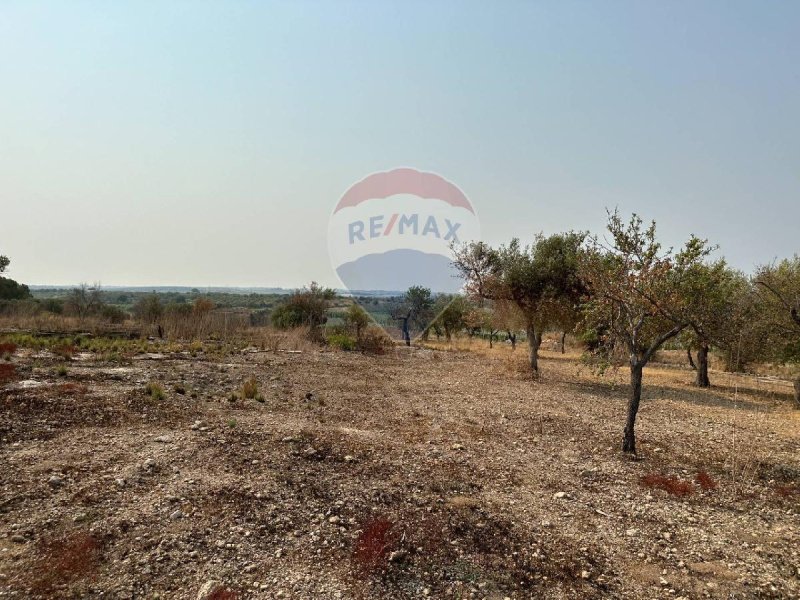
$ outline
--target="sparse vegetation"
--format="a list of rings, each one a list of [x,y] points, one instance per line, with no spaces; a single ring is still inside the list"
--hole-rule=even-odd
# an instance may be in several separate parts
[[[251,378],[244,382],[242,389],[242,397],[246,399],[256,399],[259,393],[258,381],[255,378]]]
[[[165,395],[163,387],[159,383],[150,381],[152,382],[147,383],[145,387],[145,394],[155,401],[159,401],[164,399]]]

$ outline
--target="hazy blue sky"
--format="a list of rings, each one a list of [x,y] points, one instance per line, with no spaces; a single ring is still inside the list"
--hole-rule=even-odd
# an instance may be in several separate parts
[[[289,2],[13,2],[0,1],[0,252],[12,258],[11,276],[27,283],[73,283],[297,286],[312,279],[337,284],[327,257],[326,224],[334,203],[351,184],[372,172],[405,165],[439,173],[459,185],[478,209],[485,239],[493,243],[572,228],[601,231],[607,206],[657,219],[665,241],[675,245],[694,232],[715,241],[734,265],[744,269],[800,250],[800,2]]]

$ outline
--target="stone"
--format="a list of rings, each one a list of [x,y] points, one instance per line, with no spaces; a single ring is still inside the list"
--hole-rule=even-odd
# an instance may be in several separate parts
[[[47,481],[48,484],[52,487],[59,487],[65,484],[62,478],[56,475],[52,475]]]

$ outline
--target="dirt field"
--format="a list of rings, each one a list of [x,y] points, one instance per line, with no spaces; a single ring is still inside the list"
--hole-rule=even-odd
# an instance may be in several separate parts
[[[574,356],[545,352],[540,383],[525,378],[523,348],[513,356],[504,346],[489,354],[412,348],[374,357],[342,352],[245,351],[228,356],[142,355],[121,364],[80,356],[59,373],[60,358],[20,348],[11,360],[22,377],[0,391],[0,597],[209,598],[723,598],[800,598],[800,411],[792,410],[788,389],[768,382],[711,372],[715,389],[703,392],[691,386],[692,372],[672,366],[648,368],[638,427],[640,460],[634,461],[618,452],[625,409],[625,372],[597,377]],[[242,399],[240,390],[250,376],[258,381],[261,399]],[[144,392],[149,381],[163,385],[164,398]]]

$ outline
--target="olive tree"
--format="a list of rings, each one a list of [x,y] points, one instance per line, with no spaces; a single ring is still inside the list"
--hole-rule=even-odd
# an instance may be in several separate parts
[[[720,347],[736,353],[736,339],[730,324],[739,322],[742,315],[738,312],[747,306],[746,297],[751,291],[750,283],[745,275],[730,268],[723,258],[711,263],[695,262],[687,265],[677,264],[681,282],[681,293],[685,302],[684,311],[688,327],[683,334],[691,360],[691,349],[695,348],[697,352],[697,361],[694,365],[696,370],[696,385],[700,387],[709,387],[708,362],[709,353],[712,347]]]
[[[786,363],[800,363],[800,256],[795,255],[792,259],[785,259],[776,264],[759,267],[754,279],[759,293],[760,306],[770,335],[770,354],[775,361]],[[794,400],[800,408],[800,370],[794,380]]]
[[[610,214],[607,227],[611,238],[606,244],[595,237],[589,240],[581,257],[581,274],[589,289],[589,298],[585,308],[587,324],[600,324],[595,328],[603,332],[600,342],[609,352],[621,347],[627,355],[630,372],[630,388],[622,448],[624,452],[636,453],[635,422],[641,400],[643,369],[662,345],[679,334],[687,326],[685,298],[682,293],[681,273],[699,263],[710,251],[705,241],[692,237],[677,256],[670,250],[663,250],[656,238],[655,221],[645,228],[640,217],[634,214],[626,224],[616,211]]]
[[[482,242],[473,242],[453,247],[455,255],[454,265],[464,280],[467,293],[476,298],[511,303],[518,310],[526,332],[529,349],[530,371],[535,378],[539,373],[538,357],[544,329],[553,322],[555,315],[560,313],[564,305],[576,305],[583,293],[583,285],[578,273],[579,257],[585,234],[572,232],[545,236],[539,235],[529,246],[522,246],[518,239],[513,239],[510,244],[495,249]]]

